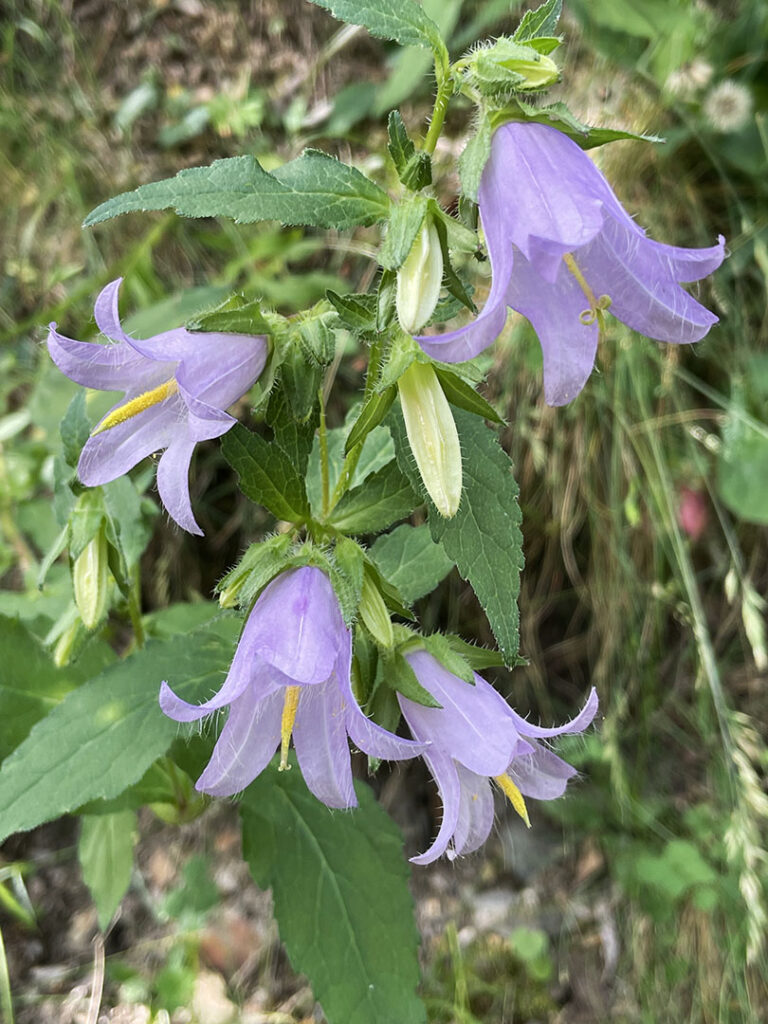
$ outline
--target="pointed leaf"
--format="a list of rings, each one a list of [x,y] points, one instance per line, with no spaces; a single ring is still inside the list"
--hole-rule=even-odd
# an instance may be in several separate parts
[[[222,439],[222,453],[238,475],[241,489],[246,496],[256,503],[264,505],[276,518],[289,521],[304,520],[310,512],[303,481],[287,456],[277,445],[271,444],[262,437],[250,431],[240,424],[236,424]]]
[[[102,931],[106,930],[129,885],[133,867],[133,852],[136,839],[137,822],[135,810],[124,810],[107,814],[83,816],[81,833],[78,848],[78,855],[84,879],[90,891],[97,909],[99,926]]]
[[[418,46],[440,50],[444,47],[438,27],[426,14],[419,4],[411,0],[310,0],[327,10],[337,19],[351,24],[363,26],[374,36],[395,41],[405,46]]]
[[[451,570],[454,564],[439,544],[433,541],[427,524],[415,527],[404,523],[391,532],[379,537],[370,549],[370,554],[386,580],[395,585],[405,601],[410,604],[433,590]]]
[[[394,460],[368,478],[363,484],[347,492],[338,503],[331,514],[329,522],[340,532],[353,534],[374,533],[384,529],[392,523],[409,515],[419,502],[407,478],[402,474]]]
[[[515,42],[523,42],[538,36],[551,37],[555,32],[562,10],[562,0],[548,0],[536,9],[526,12],[513,36]]]

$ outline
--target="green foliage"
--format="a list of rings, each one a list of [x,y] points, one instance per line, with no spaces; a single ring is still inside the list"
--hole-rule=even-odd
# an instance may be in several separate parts
[[[392,531],[377,538],[369,552],[385,578],[397,587],[406,602],[411,603],[433,590],[453,567],[453,562],[440,545],[432,539],[429,528],[426,524],[415,527],[403,523]]]
[[[562,10],[562,0],[547,0],[541,5],[533,10],[526,11],[513,37],[515,42],[522,43],[540,37],[551,36],[555,33]]]
[[[301,156],[271,173],[265,171],[253,156],[243,156],[218,160],[208,167],[187,168],[172,178],[148,184],[104,202],[89,214],[83,225],[91,226],[127,212],[172,209],[182,217],[230,217],[240,224],[262,220],[276,220],[286,224],[303,224],[341,229],[360,224],[371,224],[387,216],[389,205],[387,195],[359,171],[320,151],[307,149]]]
[[[213,309],[198,316],[187,324],[188,329],[204,332],[224,332],[254,335],[270,335],[272,330],[271,321],[265,318],[259,301],[248,301],[243,295],[233,294]]]
[[[130,883],[133,865],[133,853],[137,830],[137,819],[134,811],[126,810],[107,814],[83,816],[78,855],[84,879],[90,891],[97,909],[99,926],[102,931],[106,930]]]
[[[352,24],[364,26],[372,35],[393,40],[404,46],[428,47],[438,52],[444,48],[438,27],[425,13],[421,6],[413,0],[310,0],[331,13],[335,18]]]
[[[303,481],[294,465],[280,447],[269,443],[261,436],[250,431],[240,424],[236,424],[222,439],[222,453],[238,475],[241,489],[251,500],[266,507],[276,518],[286,520],[302,520],[310,513]]]
[[[458,374],[441,365],[435,365],[435,370],[444,392],[449,402],[453,405],[475,415],[500,425],[504,425],[505,421],[499,415],[490,403],[484,398]]]
[[[375,533],[385,529],[393,523],[410,515],[418,500],[407,478],[402,474],[393,460],[367,478],[364,483],[345,493],[334,509],[329,519],[330,524],[342,532],[352,534]]]
[[[431,184],[432,178],[431,157],[424,151],[417,151],[413,142],[408,135],[399,111],[392,110],[388,120],[388,150],[400,180],[408,188],[417,192]]]
[[[392,206],[386,237],[379,253],[379,261],[383,267],[396,271],[405,261],[421,228],[427,210],[428,200],[424,195],[415,195],[411,199]]]
[[[66,813],[95,798],[114,798],[139,779],[153,762],[167,750],[179,730],[177,724],[162,714],[158,701],[160,682],[166,680],[184,700],[203,699],[216,689],[231,657],[231,647],[212,633],[202,630],[193,634],[149,642],[143,650],[115,664],[64,697],[33,729],[17,749],[4,761],[0,773],[0,839]]]
[[[348,812],[331,811],[311,795],[297,770],[280,773],[268,768],[246,791],[241,805],[244,855],[257,885],[271,889],[281,937],[295,970],[307,973],[330,1024],[375,1024],[388,1019],[403,1024],[424,1024],[425,1012],[415,993],[418,977],[416,954],[418,939],[408,887],[408,868],[402,856],[402,841],[397,829],[366,786],[358,784],[359,809]]]

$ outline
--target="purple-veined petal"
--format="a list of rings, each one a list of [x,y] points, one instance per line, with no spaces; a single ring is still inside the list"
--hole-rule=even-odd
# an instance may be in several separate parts
[[[457,826],[460,810],[461,788],[455,763],[449,756],[437,750],[431,749],[423,754],[424,759],[436,784],[443,803],[443,817],[438,834],[430,847],[423,853],[410,859],[413,864],[426,865],[436,860],[446,851]]]
[[[191,704],[181,699],[175,694],[166,681],[162,681],[159,699],[160,707],[164,714],[178,722],[189,722],[196,721],[221,708],[234,702],[248,689],[252,692],[257,700],[261,701],[282,688],[280,679],[275,679],[272,668],[255,657],[247,642],[247,624],[225,681],[221,689],[209,700],[200,704]]]
[[[506,774],[518,787],[523,795],[534,799],[549,800],[559,798],[565,791],[568,780],[577,774],[576,770],[552,752],[539,744],[534,743],[535,748],[534,753],[515,758],[508,767]]]
[[[194,397],[184,386],[178,383],[179,393],[187,409],[187,435],[190,441],[196,442],[212,439],[223,435],[237,422],[235,418],[221,409],[209,405]]]
[[[594,718],[598,708],[598,697],[596,689],[592,687],[589,696],[582,709],[576,717],[561,726],[545,728],[534,725],[515,712],[511,707],[507,706],[507,713],[512,719],[517,729],[524,737],[551,738],[559,735],[583,732],[591,723]]]
[[[457,856],[471,853],[478,849],[487,839],[492,827],[494,818],[494,805],[492,789],[488,778],[469,771],[461,765],[456,765],[461,788],[460,806],[457,824],[453,837],[453,847]]]
[[[268,345],[266,337],[204,332],[196,333],[188,332],[194,350],[182,359],[177,374],[178,383],[200,401],[220,409],[225,409],[248,391],[262,372],[268,355]]]
[[[262,592],[253,611],[249,625],[254,651],[297,684],[311,685],[325,682],[332,674],[340,648],[348,641],[349,633],[344,624],[335,593],[326,574],[316,567],[303,567],[282,572]]]
[[[179,418],[184,416],[184,406],[177,394],[162,403],[152,406],[131,418],[89,438],[82,451],[78,465],[78,477],[85,486],[95,486],[111,481],[126,473],[145,457],[168,446],[179,430]]]
[[[562,261],[559,276],[553,285],[539,276],[528,261],[516,254],[515,268],[507,293],[507,302],[511,307],[527,317],[537,334],[542,348],[545,401],[550,405],[559,406],[570,402],[582,389],[593,369],[598,341],[599,332],[597,323],[583,324],[579,316],[589,308],[589,303],[578,282]]]
[[[262,772],[272,758],[279,743],[283,702],[283,691],[276,692],[265,698],[257,696],[252,690],[248,689],[232,703],[226,723],[220,735],[208,764],[195,785],[197,790],[216,796],[229,796],[241,791]]]
[[[350,808],[358,805],[354,789],[345,719],[344,700],[335,680],[331,678],[325,684],[301,688],[293,734],[293,738],[300,769],[310,791],[327,806],[335,808]]]
[[[483,173],[478,197],[484,224],[495,217],[503,221],[507,244],[517,246],[541,276],[551,283],[556,280],[562,256],[588,243],[600,232],[604,218],[602,208],[606,190],[612,195],[610,187],[587,155],[569,138],[552,127],[537,124],[513,122],[501,126],[493,136],[490,156]]]
[[[725,258],[725,237],[719,234],[717,245],[705,248],[687,248],[668,245],[649,238],[643,234],[634,240],[635,250],[630,239],[623,243],[629,254],[636,251],[638,260],[654,268],[654,272],[663,278],[682,283],[697,281],[709,275],[720,266]],[[615,238],[623,233],[622,223],[617,225],[607,218],[604,231],[608,238]]]
[[[156,367],[126,345],[120,343],[104,345],[93,342],[83,342],[68,338],[57,331],[55,324],[51,322],[47,342],[49,353],[59,369],[68,377],[77,383],[97,390],[126,391],[139,385],[139,391],[148,389],[140,386],[144,376],[151,377]]]
[[[434,745],[475,773],[487,776],[502,774],[517,747],[519,736],[506,714],[507,704],[498,692],[476,673],[474,685],[470,685],[451,673],[426,651],[416,651],[406,656],[420,683],[442,706],[438,708],[424,707],[398,693],[398,701],[409,726],[416,737],[430,739]]]
[[[607,294],[611,297],[610,313],[630,327],[651,338],[672,343],[690,343],[700,340],[719,319],[699,303],[672,278],[663,278],[658,271],[656,257],[649,254],[628,232],[608,231],[576,254],[575,258],[584,276],[596,295]]]
[[[190,441],[183,437],[175,437],[160,459],[157,469],[157,482],[158,492],[162,503],[171,518],[184,530],[194,535],[202,536],[203,532],[195,520],[192,510],[189,489],[189,472],[191,460],[196,441]]]

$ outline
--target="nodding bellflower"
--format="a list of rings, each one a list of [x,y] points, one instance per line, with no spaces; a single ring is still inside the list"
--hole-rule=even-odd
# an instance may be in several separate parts
[[[363,751],[380,759],[406,759],[422,753],[428,744],[399,738],[368,719],[358,705],[351,688],[352,641],[327,574],[315,567],[301,567],[283,572],[264,589],[248,617],[230,670],[220,692],[202,705],[191,705],[177,697],[164,681],[160,693],[160,706],[165,714],[179,722],[192,722],[228,705],[230,713],[205,770],[196,783],[197,790],[218,796],[229,796],[242,790],[266,768],[277,748],[281,746],[281,768],[287,767],[288,748],[292,736],[300,769],[311,792],[331,808],[347,808],[356,806],[347,736]]]
[[[597,714],[597,695],[594,688],[579,716],[562,726],[553,728],[536,727],[514,712],[500,694],[477,673],[472,686],[453,674],[425,650],[405,655],[422,686],[441,704],[439,708],[423,706],[398,693],[401,710],[415,739],[432,743],[422,755],[437,785],[444,805],[443,819],[437,837],[426,852],[411,859],[415,864],[429,864],[447,851],[450,858],[475,851],[486,841],[495,819],[491,778],[496,782],[525,822],[529,824],[524,796],[548,801],[562,795],[575,770],[537,740],[583,731]]]
[[[249,390],[263,370],[270,349],[264,336],[204,332],[194,333],[179,327],[143,340],[127,336],[119,322],[118,295],[121,278],[108,284],[96,299],[94,313],[98,328],[114,345],[79,342],[61,335],[51,322],[47,342],[51,357],[65,375],[83,386],[99,390],[124,392],[124,399],[111,409],[96,427],[82,450],[77,471],[83,485],[96,486],[118,478],[151,453],[165,449],[157,468],[157,485],[162,502],[172,519],[187,532],[202,535],[191,509],[188,478],[191,458],[196,443],[223,435],[237,421],[224,410]]]
[[[416,338],[428,354],[436,359],[453,363],[470,359],[494,342],[504,328],[508,307],[526,316],[537,333],[542,347],[545,399],[549,405],[565,405],[581,391],[592,370],[606,309],[629,327],[656,340],[687,344],[701,339],[718,319],[679,285],[698,280],[715,271],[726,255],[722,235],[712,248],[678,248],[649,239],[622,206],[605,178],[589,157],[575,142],[551,126],[518,122],[501,125],[493,135],[490,157],[482,173],[478,201],[492,268],[492,288],[481,314],[465,327],[441,335]]]

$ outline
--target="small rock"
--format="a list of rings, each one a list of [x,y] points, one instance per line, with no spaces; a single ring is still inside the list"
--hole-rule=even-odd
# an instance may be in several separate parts
[[[213,972],[202,972],[196,977],[191,1005],[193,1016],[200,1024],[230,1024],[234,1019],[237,1013],[237,1006],[226,996],[226,986],[222,976]]]
[[[514,901],[514,896],[510,891],[499,889],[492,889],[474,895],[472,899],[472,913],[474,926],[480,932],[497,931],[506,922]]]

